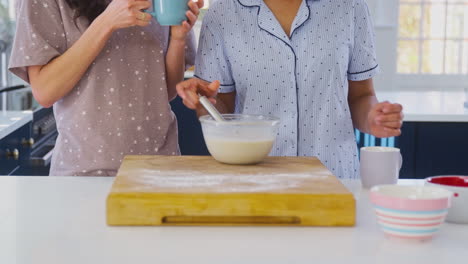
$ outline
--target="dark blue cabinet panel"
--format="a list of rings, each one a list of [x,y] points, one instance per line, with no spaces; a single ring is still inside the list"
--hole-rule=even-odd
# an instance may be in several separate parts
[[[210,155],[205,144],[200,124],[197,118],[195,111],[189,109],[184,106],[181,99],[178,97],[171,102],[172,109],[176,115],[178,121],[179,139],[180,148],[182,155]]]
[[[413,175],[414,178],[425,178],[430,176],[439,175],[455,174],[468,175],[468,123],[413,122],[405,124],[402,135],[398,140],[398,144],[408,165],[404,168],[406,173]]]
[[[30,153],[30,147],[24,144],[23,140],[29,139],[31,136],[31,121],[4,138],[0,140],[0,175],[3,176],[12,174],[16,170],[18,169],[21,163],[29,159]],[[12,152],[18,152],[18,157],[16,158],[11,156]]]

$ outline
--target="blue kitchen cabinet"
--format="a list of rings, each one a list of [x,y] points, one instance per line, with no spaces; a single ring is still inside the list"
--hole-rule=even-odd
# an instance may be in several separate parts
[[[31,150],[29,146],[24,142],[25,139],[29,139],[31,136],[31,122],[29,122],[24,125],[16,130],[12,133],[5,137],[0,140],[0,176],[5,176],[13,174],[19,169],[21,164],[25,162],[29,159]]]
[[[191,110],[184,106],[180,97],[178,97],[171,102],[172,109],[176,115],[178,122],[178,126],[179,142],[180,148],[182,155],[210,155],[207,149],[203,136],[200,123],[195,112],[196,111]]]
[[[436,175],[447,175],[451,174],[462,175],[468,175],[468,123],[458,122],[460,123],[450,122],[405,122],[402,135],[396,139],[396,144],[401,150],[404,160],[404,164],[400,175],[408,175],[412,178],[416,178],[420,179]]]

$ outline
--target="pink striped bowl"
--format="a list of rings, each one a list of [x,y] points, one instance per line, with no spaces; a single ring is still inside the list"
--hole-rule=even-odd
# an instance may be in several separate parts
[[[389,185],[380,185],[373,187],[370,191],[370,198],[374,206],[378,221],[384,233],[388,236],[409,239],[426,240],[431,239],[433,235],[437,232],[446,217],[451,201],[452,193],[442,188],[429,186],[411,186]]]

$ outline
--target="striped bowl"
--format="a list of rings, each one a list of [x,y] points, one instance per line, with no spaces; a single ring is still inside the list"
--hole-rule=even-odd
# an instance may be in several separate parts
[[[379,185],[374,187],[370,191],[370,198],[375,208],[378,222],[386,235],[393,237],[408,239],[425,240],[431,239],[433,235],[437,232],[446,217],[451,201],[452,193],[440,187],[422,186]]]

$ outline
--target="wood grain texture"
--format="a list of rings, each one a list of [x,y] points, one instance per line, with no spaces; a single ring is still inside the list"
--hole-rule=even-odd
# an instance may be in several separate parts
[[[353,196],[329,170],[316,158],[302,157],[269,157],[263,163],[251,166],[229,165],[218,163],[210,156],[127,156],[124,160],[107,199],[107,221],[109,225],[286,225],[309,226],[351,226],[355,224],[355,201]]]

